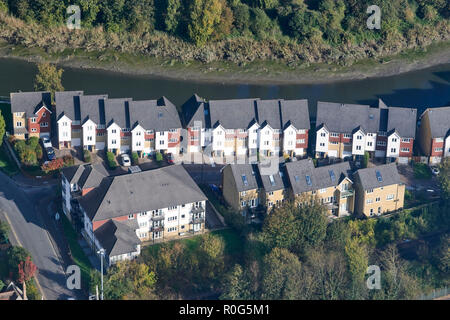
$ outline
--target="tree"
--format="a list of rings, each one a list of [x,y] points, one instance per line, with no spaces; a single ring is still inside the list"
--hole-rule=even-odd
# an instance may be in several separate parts
[[[271,211],[270,215],[268,215],[264,221],[262,232],[262,236],[263,242],[271,248],[279,247],[280,248],[293,248],[299,237],[299,231],[296,226],[296,216],[295,211],[298,210],[292,203],[286,203],[282,206],[278,207]]]
[[[8,223],[0,220],[0,244],[3,243],[7,242],[9,241],[9,237],[8,235],[10,231],[10,227]]]
[[[242,268],[238,263],[225,275],[222,284],[223,289],[220,298],[222,300],[240,300],[251,299],[251,295],[249,279],[246,276]]]
[[[37,269],[36,265],[32,262],[30,256],[28,256],[25,261],[21,261],[18,266],[18,276],[19,276],[18,280],[20,283],[24,283],[30,280],[33,278],[37,270]]]
[[[180,11],[181,5],[181,1],[179,0],[166,0],[166,11],[164,20],[165,28],[166,31],[173,34],[176,32],[180,19],[181,12]]]
[[[50,91],[52,95],[52,99],[54,102],[54,93],[57,91],[63,91],[64,89],[61,79],[63,73],[63,69],[57,69],[54,65],[47,63],[39,63],[38,66],[38,72],[35,78],[34,83],[34,89],[37,91]]]
[[[1,147],[3,142],[3,138],[5,134],[6,130],[6,124],[3,116],[1,110],[0,111],[0,147]]]
[[[251,10],[250,20],[251,22],[250,29],[254,35],[255,35],[259,38],[264,38],[268,32],[272,29],[273,25],[270,19],[265,12],[265,11],[259,8],[255,8]]]
[[[438,176],[438,178],[440,185],[443,199],[448,200],[450,199],[450,159],[446,157],[443,163],[440,168],[440,172]]]
[[[363,168],[367,168],[369,161],[369,152],[366,151],[364,154],[363,163]]]
[[[358,239],[354,238],[348,241],[345,247],[345,253],[347,257],[348,267],[350,273],[352,285],[351,298],[361,298],[364,286],[364,280],[366,272],[368,265],[368,258],[369,260],[368,251],[366,245],[359,243]]]
[[[31,256],[27,250],[22,247],[17,246],[13,246],[8,249],[7,254],[8,269],[11,277],[15,281],[19,279],[19,271],[18,267],[21,262],[26,262],[27,258]]]
[[[197,46],[201,46],[205,44],[213,33],[214,32],[214,28],[220,21],[221,16],[222,12],[223,4],[222,0],[191,0],[190,11],[188,30],[189,37]]]
[[[331,248],[335,248],[343,251],[345,247],[351,236],[351,232],[346,221],[342,219],[338,219],[328,224],[327,229],[326,240],[327,246]]]

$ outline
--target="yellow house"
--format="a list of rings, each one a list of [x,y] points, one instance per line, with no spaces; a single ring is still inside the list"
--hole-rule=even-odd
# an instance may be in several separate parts
[[[286,171],[290,187],[290,196],[292,200],[302,202],[306,201],[312,197],[315,198],[326,207],[329,214],[340,217],[349,215],[354,212],[355,193],[353,188],[352,171],[349,162],[343,162],[328,166],[319,167],[315,167],[311,159],[306,159],[301,161],[286,163]]]
[[[260,194],[259,196],[261,204],[266,207],[268,213],[273,208],[279,206],[288,198],[287,193],[287,180],[285,174],[282,169],[278,165],[274,168],[258,164],[258,169],[259,177],[261,184]]]
[[[355,174],[356,202],[356,213],[369,217],[399,210],[404,206],[405,185],[402,183],[395,163],[384,165],[358,170]]]

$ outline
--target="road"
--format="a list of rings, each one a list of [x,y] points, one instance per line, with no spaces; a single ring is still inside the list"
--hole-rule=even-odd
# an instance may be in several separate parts
[[[11,241],[13,245],[19,245],[27,249],[31,254],[34,262],[38,268],[37,279],[38,287],[43,294],[43,299],[50,300],[63,299],[69,297],[76,297],[75,293],[66,288],[66,278],[63,265],[57,252],[58,248],[52,242],[42,217],[43,210],[37,210],[35,205],[42,197],[47,196],[50,192],[54,192],[51,186],[35,187],[18,187],[15,183],[0,171],[0,217],[7,220],[10,225],[12,230]]]

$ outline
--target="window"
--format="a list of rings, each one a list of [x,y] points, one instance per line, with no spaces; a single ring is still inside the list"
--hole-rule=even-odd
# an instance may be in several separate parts
[[[330,136],[333,137],[339,137],[339,134],[337,133],[330,133]]]
[[[382,182],[383,181],[382,176],[379,170],[376,170],[376,175],[378,182]]]
[[[376,197],[375,201],[378,202],[380,202],[380,197]]]
[[[362,136],[358,135],[357,138],[357,140],[362,140]]]
[[[36,118],[34,117],[32,118],[31,119],[31,123],[36,123]]]
[[[377,141],[377,146],[386,146],[386,142],[384,141]]]
[[[173,232],[177,230],[177,229],[176,225],[175,227],[171,227],[166,230],[169,232]]]
[[[301,144],[305,143],[305,139],[301,139],[297,140],[298,145],[299,144]]]
[[[323,133],[322,131],[321,136],[322,137],[326,137],[326,133]]]
[[[404,152],[410,152],[410,149],[408,148],[401,148],[401,151]]]
[[[246,206],[246,202],[244,201],[242,201],[241,204],[242,207],[245,207]]]
[[[159,143],[160,145],[164,145],[164,141],[162,140],[160,140]]]
[[[369,204],[373,203],[373,199],[368,199],[367,198],[366,203]]]
[[[386,200],[393,200],[394,198],[394,194],[389,194],[388,196],[387,194]]]
[[[405,143],[410,143],[410,140],[412,139],[408,138],[403,138],[401,141]]]
[[[33,132],[37,132],[37,129],[36,128],[32,128],[31,131]]]
[[[380,136],[385,136],[388,134],[386,132],[382,131],[381,131],[377,134]]]
[[[110,142],[114,145],[117,143],[115,139],[114,139]]]
[[[168,217],[167,221],[168,220],[169,221],[173,221],[177,220],[178,217],[176,216],[171,216],[173,217]]]
[[[177,206],[172,206],[167,208],[169,209],[167,210],[176,210],[177,208]]]
[[[246,175],[242,175],[242,180],[245,186],[248,186],[248,181]]]
[[[267,193],[270,195],[268,196],[271,196],[275,193],[272,192]]]
[[[326,192],[326,188],[322,188],[324,189],[320,189],[320,193],[325,193]]]
[[[368,142],[367,145],[368,146],[370,147],[374,144],[372,142]]]
[[[392,138],[391,142],[392,141],[393,142],[397,142],[397,138]]]
[[[357,145],[356,148],[356,150],[361,150],[362,149],[361,146]]]
[[[391,153],[396,153],[396,148],[391,148]]]
[[[16,122],[16,127],[22,127],[22,123],[23,122],[20,121]]]
[[[40,126],[43,127],[48,127],[48,122],[44,122],[40,123]]]
[[[381,214],[381,207],[378,207],[378,214]]]
[[[435,148],[435,152],[442,152],[443,150],[443,148]]]
[[[136,146],[138,147],[141,146],[141,142],[136,142]]]
[[[134,219],[134,214],[129,214],[128,217],[129,220]]]
[[[117,133],[116,132],[116,129],[112,129],[111,132],[113,134]]]
[[[370,216],[373,216],[373,209],[371,207],[370,212]]]
[[[335,141],[330,141],[330,144],[333,145],[338,145],[339,143]]]
[[[373,193],[373,189],[368,189],[366,192],[367,194],[372,193]]]
[[[271,185],[274,186],[276,185],[273,175],[270,175],[269,178]]]
[[[88,136],[87,139],[87,141],[92,141],[92,139],[93,141],[92,136]]]
[[[439,143],[443,142],[443,138],[435,138],[435,142],[438,143]]]
[[[320,146],[323,147],[325,146],[325,143],[320,143]]]
[[[136,136],[141,136],[141,132],[137,131],[139,132],[136,132]]]
[[[312,184],[311,177],[308,175],[306,175],[306,181],[308,186],[312,186]]]
[[[351,138],[351,135],[349,134],[344,134],[344,138]]]

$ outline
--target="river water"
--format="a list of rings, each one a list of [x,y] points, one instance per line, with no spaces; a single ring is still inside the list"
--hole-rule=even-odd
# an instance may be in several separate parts
[[[318,100],[343,103],[356,103],[376,105],[378,98],[383,99],[389,106],[415,107],[421,110],[427,107],[450,105],[450,64],[425,69],[388,77],[319,84],[288,84],[278,85],[263,84],[259,85],[251,84],[230,84],[169,79],[153,76],[147,76],[129,75],[101,70],[66,68],[63,75],[63,85],[66,90],[82,90],[87,94],[98,94],[107,93],[111,98],[124,97],[130,97],[136,100],[149,99],[155,99],[164,95],[179,107],[184,102],[194,93],[206,99],[225,99],[258,97],[264,99],[280,98],[289,99],[309,99],[311,116],[315,115],[316,104]],[[8,96],[10,92],[33,90],[33,80],[37,70],[36,64],[14,59],[0,58],[0,96]]]

